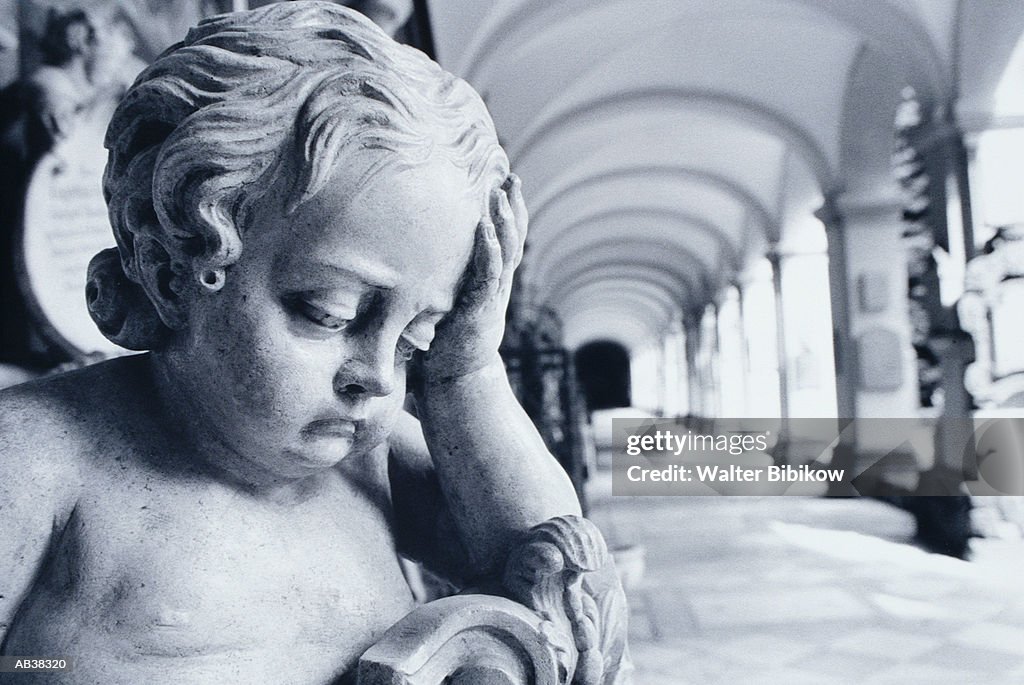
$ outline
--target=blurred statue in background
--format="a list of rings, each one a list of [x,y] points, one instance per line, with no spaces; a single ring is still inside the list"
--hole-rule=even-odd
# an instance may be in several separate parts
[[[91,104],[96,94],[96,68],[98,48],[97,29],[84,10],[78,10],[63,14],[51,9],[47,22],[46,31],[40,42],[43,63],[25,80],[28,114],[34,118],[45,138],[44,146],[49,147],[52,141],[67,136],[74,118]]]
[[[38,50],[42,61],[38,66],[0,94],[3,106],[0,116],[0,133],[6,165],[16,164],[25,176],[30,166],[58,140],[67,136],[75,120],[94,100],[97,92],[96,75],[98,40],[96,26],[83,9],[62,13],[51,9],[47,17],[45,30],[38,43]]]
[[[5,141],[19,134],[24,138],[24,159],[30,159],[51,148],[55,142],[68,136],[76,118],[84,114],[101,100],[115,102],[145,65],[134,53],[134,44],[122,22],[108,21],[102,14],[79,8],[61,11],[51,8],[47,14],[43,31],[35,47],[41,62],[21,78],[15,89],[5,97],[4,134]],[[20,124],[21,131],[11,130]]]
[[[1021,342],[1024,337],[1024,322],[1021,317],[1024,306],[1024,223],[1000,227],[985,245],[982,253],[968,263],[965,280],[965,291],[957,307],[962,326],[974,339],[975,361],[966,369],[965,384],[979,406],[986,409],[1024,406],[1024,354]]]

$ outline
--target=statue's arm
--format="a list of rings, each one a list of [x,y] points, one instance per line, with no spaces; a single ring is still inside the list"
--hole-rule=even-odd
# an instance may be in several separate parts
[[[529,219],[518,178],[510,174],[501,185],[490,190],[487,209],[477,225],[473,252],[453,308],[438,325],[431,345],[415,363],[412,386],[425,442],[409,450],[428,453],[420,458],[421,469],[433,469],[440,511],[462,549],[469,577],[496,575],[514,543],[532,527],[555,516],[579,513],[579,504],[568,476],[547,450],[542,439],[512,393],[498,350],[503,337],[513,275],[522,257]],[[413,497],[404,497],[392,487],[396,508]]]
[[[387,471],[388,492],[395,523],[395,535],[399,551],[404,555],[423,564],[433,572],[460,586],[465,585],[470,575],[468,556],[457,531],[445,498],[418,420],[410,414],[402,412],[390,437]]]
[[[421,423],[406,415],[400,422],[393,435],[390,474],[395,514],[401,541],[413,537],[411,555],[434,566],[451,578],[459,568],[464,578],[496,575],[513,544],[531,527],[555,516],[580,513],[579,503],[567,474],[547,450],[535,428],[514,397],[500,360],[471,374],[437,384],[425,384],[416,394]],[[414,549],[430,544],[432,550]]]
[[[392,436],[389,472],[399,544],[404,551],[462,586],[474,585],[498,596],[464,594],[426,604],[398,624],[360,662],[360,684],[371,685],[398,682],[450,682],[439,675],[450,674],[452,683],[475,683],[492,673],[498,682],[519,682],[513,674],[532,670],[541,682],[571,682],[575,685],[628,685],[632,668],[627,643],[627,606],[615,569],[600,532],[588,521],[574,515],[579,509],[571,484],[512,395],[500,363],[451,384],[418,391],[418,409],[424,424],[405,414]],[[427,677],[404,679],[412,670]]]

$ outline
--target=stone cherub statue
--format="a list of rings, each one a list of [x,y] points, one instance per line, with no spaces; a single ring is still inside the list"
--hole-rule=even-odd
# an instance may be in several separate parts
[[[74,670],[54,676],[61,683],[329,683],[352,678],[361,654],[379,643],[359,681],[378,682],[625,682],[629,671],[621,621],[624,605],[600,536],[579,514],[573,488],[512,396],[498,352],[512,275],[521,257],[528,218],[521,194],[482,101],[470,87],[348,10],[326,2],[293,2],[206,20],[143,72],[115,111],[106,140],[110,155],[103,186],[118,247],[95,256],[86,297],[95,322],[112,341],[144,352],[6,390],[0,399],[0,654],[73,658]],[[465,650],[417,680],[394,680],[410,661],[393,653],[414,638],[428,643],[446,629],[468,634],[488,615],[502,625],[474,633],[546,662],[534,674],[496,670]],[[461,584],[495,587],[497,610],[478,596],[459,596],[417,615],[397,559],[400,552]],[[413,393],[418,421],[402,410],[408,389]],[[450,640],[437,649],[452,658]]]

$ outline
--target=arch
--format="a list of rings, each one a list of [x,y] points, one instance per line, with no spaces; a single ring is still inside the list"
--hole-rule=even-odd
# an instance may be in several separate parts
[[[585,285],[580,285],[564,297],[561,303],[573,302],[573,298],[587,297],[608,292],[612,294],[620,293],[632,296],[640,296],[658,305],[668,314],[675,314],[679,312],[679,306],[673,294],[649,282],[637,279],[626,280],[622,279],[612,280],[607,279],[593,281]],[[557,302],[549,305],[554,308],[558,308],[561,304]]]
[[[807,164],[825,192],[836,187],[836,174],[824,151],[801,126],[784,115],[754,100],[738,95],[699,88],[680,87],[639,88],[605,95],[540,119],[518,140],[507,148],[512,165],[522,165],[534,150],[542,149],[545,142],[564,129],[580,127],[587,118],[601,116],[620,107],[630,111],[664,105],[676,110],[683,108],[699,109],[735,118],[749,126],[769,133],[787,142]]]
[[[721,191],[734,199],[748,209],[762,228],[766,240],[770,243],[778,242],[781,230],[778,220],[756,196],[740,184],[724,175],[696,167],[681,165],[677,166],[656,164],[649,165],[637,165],[607,170],[583,176],[546,187],[538,199],[534,199],[531,217],[533,221],[540,221],[548,206],[555,200],[571,194],[579,188],[609,180],[634,176],[665,176],[697,181],[708,185]]]
[[[931,37],[915,16],[890,2],[873,4],[865,11],[863,3],[851,3],[847,0],[775,0],[804,8],[810,12],[838,22],[899,62],[910,66],[911,83],[924,97],[948,98],[954,85],[944,76],[948,67],[936,49]],[[492,13],[480,31],[476,32],[460,59],[457,71],[476,84],[481,73],[487,70],[491,61],[510,52],[504,45],[523,36],[535,35],[561,22],[576,19],[584,12],[610,6],[612,2],[596,3],[592,1],[551,3],[547,0],[526,0],[504,14]],[[622,4],[635,7],[635,0],[620,0]]]
[[[612,301],[595,301],[587,306],[583,306],[568,312],[562,312],[563,322],[572,320],[580,315],[599,311],[613,313],[609,320],[616,323],[625,316],[631,316],[635,322],[642,323],[650,339],[658,339],[665,325],[660,312],[645,301],[637,298],[623,298],[616,302]]]
[[[687,285],[680,286],[680,281],[666,272],[632,264],[628,267],[624,267],[618,274],[610,273],[606,270],[587,270],[574,276],[569,280],[562,280],[541,299],[541,304],[560,301],[576,289],[583,288],[595,283],[629,283],[640,282],[659,289],[670,296],[675,305],[682,311],[688,308]]]
[[[637,223],[643,218],[660,218],[680,226],[688,226],[709,237],[719,250],[719,257],[724,258],[733,271],[738,270],[742,262],[739,252],[716,227],[702,219],[683,212],[661,208],[639,207],[624,206],[595,213],[581,218],[553,235],[540,245],[547,248],[539,258],[533,258],[524,270],[524,274],[530,274],[531,281],[534,272],[546,273],[545,265],[550,261],[551,247],[566,242],[569,238],[586,230],[589,224],[598,221],[624,217],[626,223]],[[619,242],[621,248],[623,238],[631,244],[657,237],[639,232],[635,234],[623,234]],[[659,242],[663,245],[671,245],[672,249],[689,250],[684,246],[663,236]],[[535,242],[530,245],[532,250],[539,250],[540,246]],[[598,244],[579,242],[579,246]]]
[[[589,301],[599,300],[610,304],[627,300],[641,304],[648,310],[657,314],[656,320],[660,323],[668,324],[677,314],[679,310],[674,302],[661,291],[654,295],[650,289],[637,283],[630,284],[618,283],[595,283],[586,288],[577,289],[560,302],[552,305],[561,315],[567,308],[570,312],[575,304],[585,304]]]
[[[630,355],[626,347],[618,342],[610,340],[595,340],[580,346],[573,355],[578,380],[582,389],[588,411],[630,406]]]
[[[684,312],[698,305],[698,295],[706,291],[708,286],[700,284],[695,278],[686,278],[679,272],[668,270],[664,264],[645,260],[635,260],[625,265],[620,260],[609,259],[580,267],[566,274],[558,281],[542,296],[537,296],[537,300],[543,302],[555,301],[578,282],[605,278],[608,273],[614,278],[645,278],[653,283],[660,284],[671,282],[668,286],[675,293],[680,309]]]
[[[953,84],[948,75],[951,71],[949,66],[939,53],[930,35],[917,16],[890,2],[877,3],[865,11],[863,3],[851,3],[846,0],[786,0],[825,11],[852,29],[897,64],[905,64],[910,67],[908,77],[911,85],[927,100],[944,101],[951,96]]]
[[[595,267],[602,264],[628,267],[633,263],[659,267],[671,273],[678,261],[669,262],[650,259],[651,255],[667,256],[671,255],[674,260],[683,260],[693,269],[695,282],[692,288],[694,295],[709,300],[717,281],[691,249],[683,245],[645,237],[637,237],[630,242],[632,246],[643,246],[654,250],[646,255],[631,255],[623,257],[622,241],[613,240],[599,241],[588,246],[590,251],[577,255],[576,272]],[[545,272],[529,271],[528,283],[531,289],[550,282],[558,283]],[[591,257],[601,248],[612,248],[618,256],[609,259],[605,253],[598,261],[586,261],[586,257]],[[675,272],[685,279],[688,272],[681,269]]]
[[[630,312],[615,308],[603,307],[593,307],[564,320],[564,338],[567,349],[573,350],[586,341],[601,338],[613,339],[619,342],[631,352],[639,347],[655,340],[658,332],[653,330],[645,323]]]
[[[689,251],[683,250],[677,252],[672,263],[656,259],[654,255],[663,257],[666,253],[663,249],[644,255],[631,255],[626,262],[619,256],[601,255],[595,260],[592,253],[583,256],[592,257],[586,260],[578,259],[576,264],[559,272],[559,277],[543,285],[550,285],[555,292],[574,279],[593,273],[614,269],[645,269],[669,275],[680,285],[680,292],[687,296],[687,300],[691,302],[698,296],[711,294],[713,287],[710,275]],[[528,287],[532,288],[542,284],[530,282]],[[680,258],[685,264],[679,263]]]
[[[957,56],[957,110],[959,122],[965,130],[973,132],[1024,125],[1024,114],[1019,96],[1013,98],[1015,106],[1007,109],[998,101],[1000,91],[1010,84],[1016,93],[1021,93],[1021,75],[1024,71],[1024,7],[1019,3],[977,3],[960,1],[957,7],[959,20],[954,45]]]

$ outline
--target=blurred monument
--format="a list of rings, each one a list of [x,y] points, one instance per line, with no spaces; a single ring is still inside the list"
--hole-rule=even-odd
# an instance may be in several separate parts
[[[99,356],[120,352],[91,326],[84,304],[85,269],[93,252],[114,244],[99,184],[107,156],[102,144],[106,126],[115,104],[143,67],[205,14],[225,9],[224,4],[195,0],[24,0],[8,11],[17,28],[3,38],[16,45],[17,59],[6,53],[5,69],[14,69],[16,76],[0,93],[0,192],[6,211],[0,225],[3,242],[0,284],[0,316],[3,320],[0,361],[40,371],[68,361],[80,363]]]
[[[987,242],[981,254],[967,264],[965,291],[958,305],[961,322],[975,341],[975,360],[967,369],[964,383],[982,409],[1024,407],[1024,348],[1020,343],[1024,329],[1020,314],[1024,307],[1024,223],[1000,227],[993,238]]]

